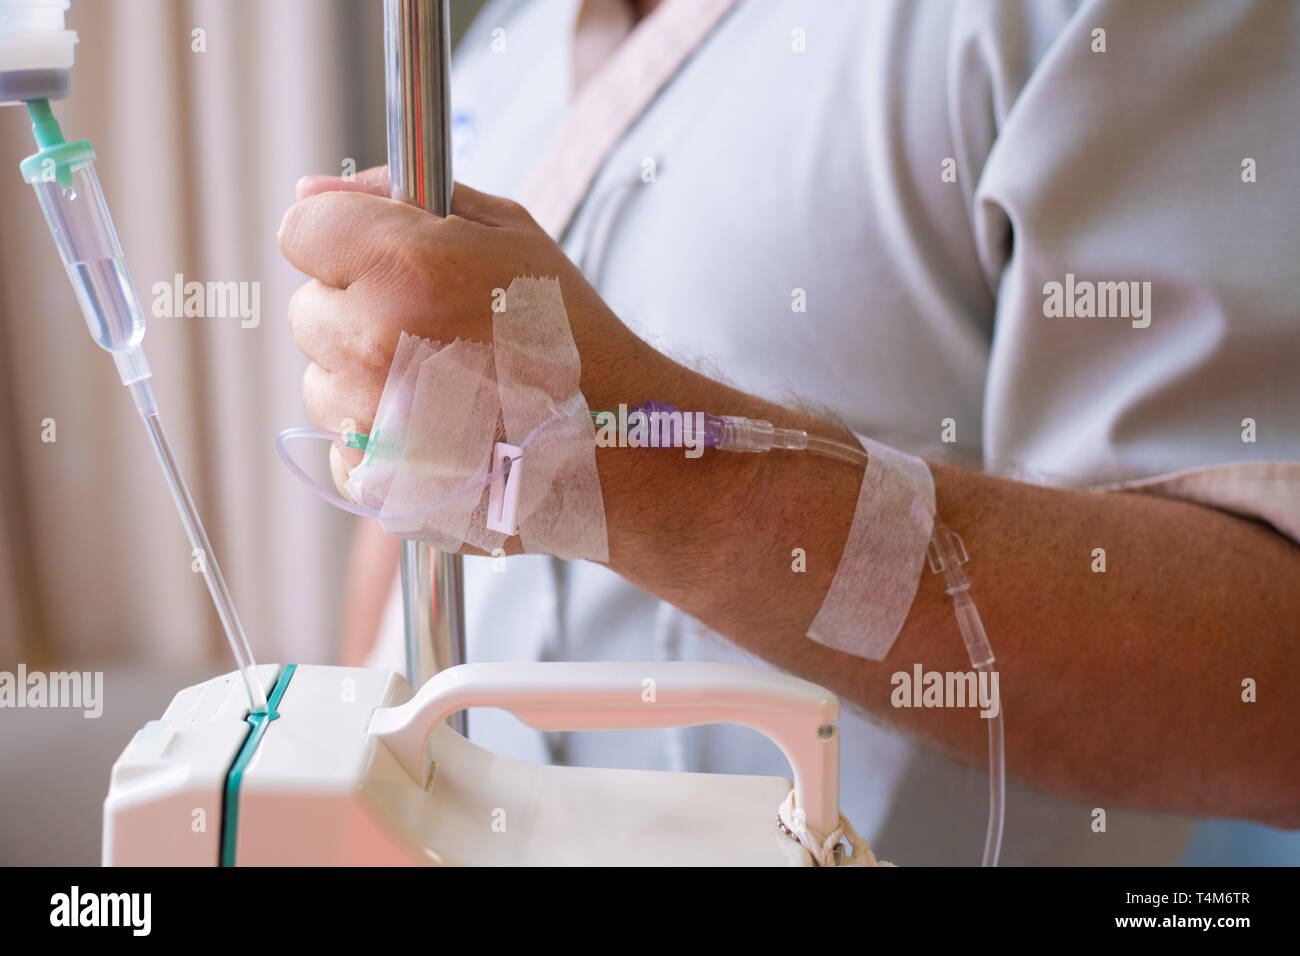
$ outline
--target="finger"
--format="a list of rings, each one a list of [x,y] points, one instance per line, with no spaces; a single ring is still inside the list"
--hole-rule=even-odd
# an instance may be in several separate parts
[[[359,464],[363,456],[361,452],[338,443],[331,445],[330,460],[331,476],[340,494],[349,500],[353,500],[344,488],[353,468]]]
[[[304,356],[330,373],[351,371],[360,374],[371,372],[386,375],[402,331],[382,321],[354,291],[334,288],[314,279],[299,287],[291,297],[287,311],[290,330],[297,346]]]
[[[291,206],[282,220],[277,238],[282,254],[296,268],[330,286],[343,289],[385,260],[421,229],[427,228],[429,214],[421,210],[372,195],[357,192],[331,191],[307,197]]]
[[[368,434],[373,426],[373,415],[382,392],[382,383],[376,385],[354,380],[342,374],[331,374],[313,362],[304,372],[302,390],[303,402],[310,420],[319,428],[342,433]]]
[[[328,372],[335,371],[343,353],[344,344],[349,337],[340,320],[345,302],[346,291],[328,286],[318,280],[312,279],[298,288],[290,298],[287,313],[291,333],[298,348],[304,356]]]
[[[526,220],[531,218],[522,205],[507,199],[478,191],[458,182],[454,184],[451,210],[452,214],[469,220],[496,225],[516,223],[522,218]]]
[[[357,173],[350,177],[312,174],[301,177],[296,186],[296,195],[299,200],[328,191],[343,191],[364,192],[387,197],[391,194],[388,167],[385,165],[373,167]]]

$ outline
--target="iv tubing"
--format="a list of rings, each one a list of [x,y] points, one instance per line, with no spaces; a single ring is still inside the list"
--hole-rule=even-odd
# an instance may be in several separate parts
[[[151,373],[141,344],[145,333],[144,314],[94,168],[95,151],[88,141],[66,142],[47,100],[37,98],[26,103],[39,151],[20,165],[25,179],[34,187],[93,339],[114,357],[122,383],[127,386],[146,425],[154,449],[239,668],[252,710],[266,712],[266,694],[253,673],[254,659],[224,577],[161,424],[157,403],[150,383]]]
[[[150,383],[147,379],[132,384],[130,388],[144,422],[191,545],[196,551],[201,571],[235,657],[253,712],[265,712],[267,708],[266,694],[253,673],[254,659],[231,595],[194,503],[185,484],[162,425]]]
[[[946,589],[953,602],[958,626],[976,672],[991,673],[995,660],[961,565],[968,560],[964,545],[946,526],[936,520],[932,541],[931,566],[945,577]],[[1003,706],[999,695],[997,713],[988,719],[989,789],[989,813],[981,866],[996,867],[999,859],[1005,819],[1005,764]],[[808,435],[806,450],[866,466],[868,459],[867,452],[836,440]]]
[[[952,598],[959,629],[976,673],[992,673],[995,659],[970,590],[970,583],[961,567],[969,560],[964,544],[958,536],[940,522],[936,521],[931,542],[930,567],[944,576],[947,594]],[[996,866],[999,858],[1005,818],[1005,768],[1003,706],[999,693],[996,714],[987,718],[989,743],[989,816],[981,866]]]
[[[819,436],[809,435],[807,439],[807,450],[831,457],[865,466],[867,459],[866,453],[861,449],[836,440],[825,438]]]

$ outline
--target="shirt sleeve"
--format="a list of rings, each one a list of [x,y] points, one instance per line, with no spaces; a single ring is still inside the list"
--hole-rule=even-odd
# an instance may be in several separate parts
[[[1130,3],[1099,0],[1073,8],[1023,81],[1015,78],[1028,31],[1001,7],[976,5],[954,35],[951,70],[973,78],[983,72],[988,96],[970,98],[975,118],[955,117],[958,138],[975,142],[990,121],[996,129],[970,198],[971,220],[982,266],[998,301],[984,405],[983,446],[988,470],[1073,486],[1123,488],[1179,497],[1267,521],[1296,541],[1300,534],[1300,327],[1294,282],[1300,247],[1294,216],[1300,205],[1300,126],[1295,115],[1295,91],[1300,88],[1300,5],[1283,3]],[[1063,17],[1063,8],[1045,4],[1039,17]]]
[[[1216,508],[1247,518],[1263,521],[1295,543],[1300,544],[1300,462],[1242,462],[1188,469],[1170,474],[1101,486],[1093,490],[1120,490],[1155,494]]]

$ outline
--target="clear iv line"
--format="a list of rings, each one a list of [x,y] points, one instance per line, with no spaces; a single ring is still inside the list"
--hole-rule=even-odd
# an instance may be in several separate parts
[[[952,599],[959,629],[976,673],[991,673],[995,659],[962,567],[969,559],[964,544],[956,534],[936,519],[931,539],[929,560],[932,570],[944,576],[947,593]],[[864,450],[837,440],[808,434],[800,430],[774,428],[770,422],[722,416],[726,427],[717,430],[717,449],[747,452],[765,452],[774,449],[805,450],[866,466],[870,457]],[[981,866],[997,867],[1004,829],[1005,811],[1005,763],[1003,705],[999,698],[996,715],[984,719],[988,722],[989,783],[989,813]]]
[[[150,438],[238,666],[253,711],[266,711],[266,694],[253,672],[254,658],[217,560],[168,442],[150,383],[151,372],[141,344],[145,329],[144,315],[93,166],[94,150],[88,141],[65,142],[47,101],[40,98],[27,103],[39,152],[23,161],[22,174],[35,190],[95,343],[113,355],[123,384],[128,387],[149,432]]]
[[[266,712],[267,700],[263,689],[253,672],[255,662],[231,595],[194,503],[172,451],[161,422],[151,387],[147,379],[130,386],[190,542],[237,663],[253,712]]]
[[[944,576],[946,592],[952,599],[959,629],[972,664],[977,672],[987,674],[992,672],[995,659],[970,590],[970,585],[962,567],[969,559],[962,539],[940,522],[936,521],[930,545],[929,561],[932,570]],[[1003,706],[999,692],[996,714],[988,718],[989,779],[990,799],[986,838],[981,865],[987,867],[996,866],[999,858],[1005,818],[1005,768]]]

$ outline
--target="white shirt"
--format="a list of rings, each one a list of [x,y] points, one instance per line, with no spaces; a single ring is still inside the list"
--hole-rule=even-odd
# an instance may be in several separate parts
[[[829,409],[855,431],[913,454],[1044,482],[1078,485],[1129,482],[1196,468],[1156,489],[1256,515],[1300,535],[1300,347],[1292,285],[1300,250],[1292,215],[1300,206],[1295,118],[1297,8],[1285,4],[953,3],[948,2],[810,3],[741,2],[717,24],[611,148],[563,234],[563,245],[619,316],[654,345],[747,391],[786,404],[795,396]],[[465,560],[470,659],[749,659],[732,645],[598,565],[512,557],[499,575],[483,560]],[[521,195],[571,106],[573,0],[498,2],[487,7],[460,47],[453,85],[457,180],[514,199]],[[985,775],[927,752],[888,730],[846,713],[842,727],[842,808],[882,857],[906,864],[975,862],[983,839]],[[595,765],[788,774],[776,747],[742,727],[542,736],[497,711],[470,715],[475,741],[525,759]],[[1009,787],[1006,863],[1173,863],[1188,830],[1184,818],[1109,811],[1107,835],[1091,832],[1091,808]],[[1047,288],[1149,281],[1149,315],[1081,318],[1050,315]],[[401,643],[392,606],[375,661],[395,666]]]

